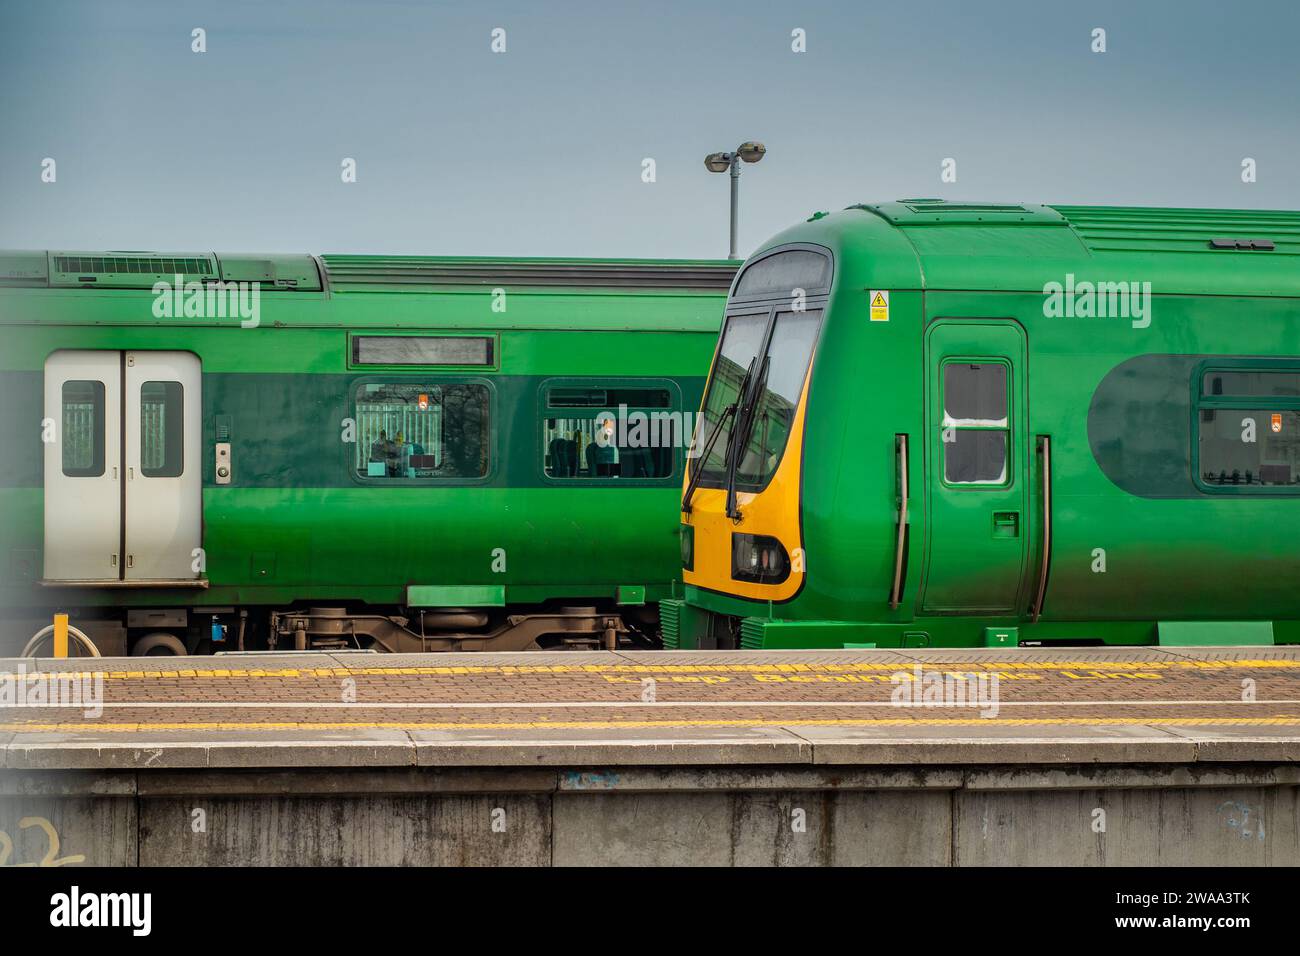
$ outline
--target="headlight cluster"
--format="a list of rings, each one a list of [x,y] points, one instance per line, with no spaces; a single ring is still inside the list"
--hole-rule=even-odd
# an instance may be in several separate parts
[[[681,560],[683,569],[687,571],[693,571],[694,547],[694,527],[683,523],[680,527]]]
[[[780,583],[788,578],[790,570],[789,556],[780,542],[774,537],[748,534],[732,533],[732,577],[736,580],[769,584]]]

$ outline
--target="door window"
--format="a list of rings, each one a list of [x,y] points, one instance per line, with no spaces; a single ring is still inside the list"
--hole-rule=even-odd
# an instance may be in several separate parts
[[[941,423],[945,481],[951,484],[972,485],[1007,485],[1009,476],[1009,396],[1007,384],[1007,366],[999,362],[955,361],[943,365],[943,418]]]
[[[105,466],[104,442],[105,438],[105,385],[102,381],[70,380],[63,383],[61,397],[62,414],[61,463],[63,475],[70,477],[99,477],[104,474]]]
[[[142,384],[140,398],[141,473],[145,478],[180,477],[184,470],[183,440],[183,384],[173,381],[150,381]]]

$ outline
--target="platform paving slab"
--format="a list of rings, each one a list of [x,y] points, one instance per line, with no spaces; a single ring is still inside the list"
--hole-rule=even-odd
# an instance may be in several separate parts
[[[669,731],[639,728],[610,730],[535,729],[508,732],[465,730],[450,731],[414,730],[408,732],[415,745],[418,766],[546,766],[657,765],[804,764],[812,762],[812,748],[806,742],[783,728],[757,727],[723,731],[705,728],[682,728]]]
[[[1300,729],[1293,727],[1273,727],[1264,726],[1236,729],[1224,729],[1212,727],[1164,727],[1170,734],[1196,741],[1197,760],[1206,762],[1259,761],[1300,762]]]
[[[111,735],[46,732],[20,735],[21,739],[8,746],[6,770],[71,769],[170,769],[208,767],[381,767],[414,765],[415,749],[408,735],[402,731],[376,730],[354,731],[346,730],[275,732],[216,731],[144,731]]]
[[[835,727],[799,726],[795,732],[813,746],[813,763],[843,765],[872,764],[967,764],[1181,762],[1196,759],[1195,743],[1147,726],[1058,727],[1046,726],[975,726],[947,727],[932,725],[919,727]]]

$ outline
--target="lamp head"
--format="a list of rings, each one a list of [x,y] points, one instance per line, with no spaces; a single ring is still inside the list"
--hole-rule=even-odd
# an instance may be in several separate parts
[[[723,152],[708,154],[704,161],[706,167],[710,172],[719,173],[726,172],[730,167],[732,158],[730,154]]]

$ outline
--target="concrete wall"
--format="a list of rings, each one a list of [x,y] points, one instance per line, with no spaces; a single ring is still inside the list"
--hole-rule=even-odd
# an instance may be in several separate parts
[[[734,771],[694,768],[539,769],[409,768],[336,770],[0,771],[0,830],[12,845],[5,865],[46,860],[57,865],[194,865],[198,866],[403,864],[500,865],[1166,865],[1300,865],[1300,769],[1293,764],[1205,765],[1195,767],[1133,766],[1039,769],[1004,767],[738,769]]]

